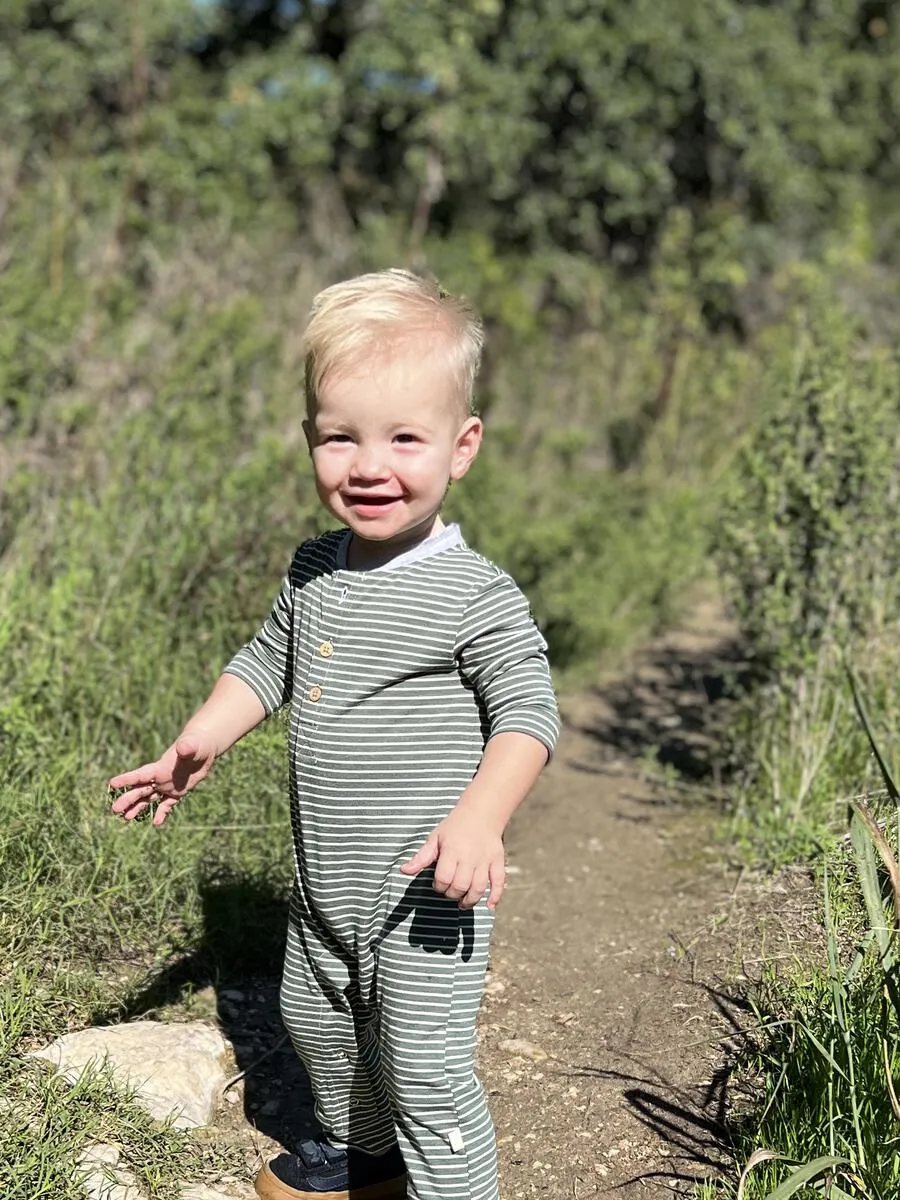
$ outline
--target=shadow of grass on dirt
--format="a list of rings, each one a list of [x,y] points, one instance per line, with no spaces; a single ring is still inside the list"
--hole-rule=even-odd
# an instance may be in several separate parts
[[[668,1185],[683,1184],[697,1185],[732,1168],[734,1163],[735,1129],[732,1114],[731,1086],[741,1047],[748,1043],[751,1007],[743,996],[703,984],[698,984],[730,1031],[720,1039],[727,1056],[726,1061],[712,1072],[709,1079],[689,1087],[676,1084],[663,1073],[644,1062],[639,1054],[614,1050],[611,1066],[586,1065],[564,1072],[566,1078],[599,1079],[618,1085],[622,1098],[641,1123],[667,1147],[671,1168],[640,1172],[622,1181],[617,1187],[639,1184],[646,1186],[655,1180]]]
[[[720,785],[723,770],[720,733],[722,704],[754,685],[755,671],[742,644],[733,638],[711,641],[700,637],[680,639],[654,647],[640,656],[631,672],[614,682],[593,689],[602,704],[602,711],[586,722],[576,723],[577,730],[593,739],[605,757],[639,759],[652,755],[660,767],[671,769],[684,783]],[[603,765],[571,764],[579,770],[605,774]]]
[[[697,1185],[727,1169],[733,1161],[732,1145],[726,1120],[727,1094],[732,1068],[725,1066],[717,1070],[703,1092],[693,1094],[677,1087],[655,1074],[651,1077],[626,1070],[592,1067],[565,1073],[568,1078],[594,1078],[620,1084],[622,1097],[641,1123],[666,1146],[671,1168],[641,1172],[621,1181],[620,1186],[636,1183],[645,1185],[653,1180]]]
[[[279,989],[288,916],[288,896],[284,891],[256,878],[205,879],[199,886],[203,930],[189,952],[177,954],[128,997],[123,1006],[93,1014],[92,1024],[99,1025],[151,1018],[164,1009],[182,1005],[209,989],[214,994],[214,1017],[224,1037],[232,1044],[238,1071],[243,1072],[244,1116],[260,1133],[288,1146],[314,1134],[317,1127],[313,1115],[309,1080],[286,1035],[279,1011]]]

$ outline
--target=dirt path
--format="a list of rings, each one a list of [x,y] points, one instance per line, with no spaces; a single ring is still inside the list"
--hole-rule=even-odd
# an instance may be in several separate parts
[[[721,1122],[725,1104],[727,1041],[740,1014],[728,991],[741,972],[737,947],[744,918],[736,915],[737,876],[712,845],[714,822],[709,802],[685,798],[684,779],[708,777],[710,752],[703,731],[705,712],[735,658],[728,628],[712,606],[699,609],[690,627],[646,649],[625,677],[563,702],[564,733],[555,759],[509,832],[510,884],[499,913],[481,1030],[480,1067],[498,1128],[504,1198],[653,1197],[684,1193],[722,1163]],[[309,1129],[308,1092],[290,1048],[283,1045],[259,1064],[259,1050],[277,1041],[276,980],[261,980],[218,996],[218,1017],[236,1043],[237,1064],[253,1067],[232,1094],[231,1135],[244,1142],[250,1159]],[[671,790],[643,780],[639,762],[648,754],[673,769]]]
[[[522,1197],[663,1196],[685,1190],[722,1160],[718,1145],[726,1076],[722,1041],[732,1030],[733,1004],[721,982],[737,971],[733,930],[724,931],[738,879],[712,848],[712,812],[696,800],[689,805],[642,781],[636,755],[653,751],[688,775],[703,773],[706,748],[701,728],[704,708],[732,654],[727,631],[710,607],[698,613],[693,628],[659,643],[640,656],[629,678],[563,704],[565,731],[555,760],[511,829],[507,847],[514,873],[497,930],[482,1029],[481,1063],[498,1129],[505,1200]]]

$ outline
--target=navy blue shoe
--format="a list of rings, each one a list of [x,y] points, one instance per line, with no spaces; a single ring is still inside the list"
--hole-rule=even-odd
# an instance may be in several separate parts
[[[282,1153],[263,1166],[255,1180],[255,1189],[261,1200],[401,1200],[407,1196],[407,1184],[404,1163],[397,1147],[380,1156],[370,1155],[354,1149],[337,1149],[325,1142],[308,1140],[300,1143],[297,1154]]]

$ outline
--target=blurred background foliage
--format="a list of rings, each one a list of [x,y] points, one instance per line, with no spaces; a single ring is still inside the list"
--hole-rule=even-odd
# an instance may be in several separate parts
[[[722,0],[713,5],[632,3],[358,0],[168,0],[152,7],[109,0],[13,0],[0,11],[0,221],[0,419],[4,448],[0,550],[7,549],[37,497],[83,495],[94,474],[131,455],[136,502],[147,495],[140,455],[155,456],[154,479],[175,477],[178,454],[194,456],[186,507],[213,504],[229,459],[253,459],[235,501],[272,514],[269,530],[312,508],[297,427],[297,340],[310,295],[333,278],[394,261],[422,267],[471,296],[489,323],[490,349],[479,399],[492,431],[478,474],[453,502],[479,546],[525,576],[560,668],[621,644],[671,614],[674,595],[702,561],[694,509],[708,504],[729,454],[766,404],[771,387],[762,376],[792,339],[785,331],[811,293],[849,304],[871,335],[883,334],[896,307],[890,273],[897,188],[898,38],[885,4],[840,0],[771,5]],[[304,520],[278,532],[279,561]]]
[[[854,661],[888,747],[900,727],[896,516],[900,485],[900,394],[896,349],[900,191],[900,29],[890,0],[668,0],[157,0],[6,0],[0,7],[0,799],[1,947],[0,1094],[14,1094],[23,1039],[126,1005],[159,965],[202,947],[210,885],[289,877],[280,729],[255,733],[172,824],[174,836],[115,825],[106,817],[105,777],[157,753],[207,692],[223,661],[262,618],[296,542],[329,524],[314,498],[303,438],[299,337],[317,289],[358,271],[402,264],[430,272],[471,299],[486,319],[489,345],[477,399],[488,433],[476,467],[447,500],[471,543],[512,571],[527,591],[562,685],[589,679],[671,620],[719,571],[759,682],[732,722],[729,806],[736,854],[773,861],[810,853],[838,829],[845,795],[874,785],[867,744],[847,702],[841,660]],[[237,973],[276,953],[281,931],[262,926],[209,969]],[[2,1179],[8,1195],[34,1195],[35,1179]]]

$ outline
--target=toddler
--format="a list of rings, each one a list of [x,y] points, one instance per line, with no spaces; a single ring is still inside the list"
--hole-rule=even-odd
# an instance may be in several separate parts
[[[467,547],[457,526],[442,524],[440,510],[449,483],[463,477],[479,451],[483,423],[473,414],[472,395],[483,339],[480,325],[465,303],[409,272],[389,269],[328,287],[315,300],[304,340],[307,416],[304,425],[320,499],[342,527],[300,545],[266,622],[225,668],[209,697],[158,761],[113,778],[115,813],[132,820],[152,805],[157,826],[233,744],[282,705],[289,705],[290,798],[295,867],[280,1001],[285,1026],[310,1076],[323,1135],[265,1163],[254,1184],[263,1200],[389,1200],[498,1200],[495,1135],[474,1065],[476,1018],[483,989],[492,921],[504,884],[503,830],[534,783],[554,746],[559,722],[543,641],[521,592],[506,573]]]

